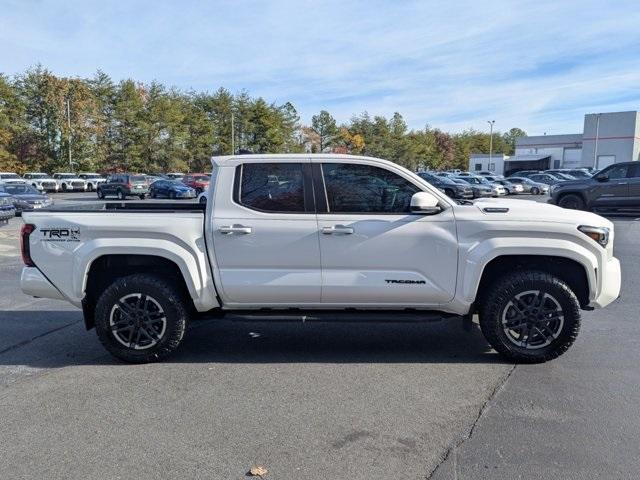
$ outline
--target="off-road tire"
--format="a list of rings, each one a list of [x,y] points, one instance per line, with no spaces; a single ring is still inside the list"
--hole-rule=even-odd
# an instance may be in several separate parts
[[[569,209],[580,210],[585,210],[586,206],[584,201],[582,197],[576,194],[566,194],[559,198],[558,202],[558,206]]]
[[[541,271],[523,271],[504,275],[489,286],[489,293],[480,306],[480,327],[486,339],[497,352],[506,358],[517,363],[542,363],[556,358],[566,352],[576,339],[579,332],[581,319],[579,302],[576,296],[566,283],[554,276]],[[555,298],[561,307],[564,318],[563,324],[556,338],[547,345],[537,349],[528,349],[514,344],[508,337],[503,327],[502,320],[503,313],[512,299],[517,295],[532,290],[538,290],[549,294]]]
[[[184,335],[189,317],[184,294],[179,287],[169,280],[158,275],[146,274],[134,274],[116,280],[104,291],[98,300],[95,311],[95,326],[100,342],[115,357],[129,363],[146,363],[160,361],[173,353],[179,346]],[[130,294],[142,294],[150,296],[162,307],[166,323],[164,333],[154,346],[140,350],[126,346],[119,342],[112,331],[110,320],[112,310],[119,300]]]

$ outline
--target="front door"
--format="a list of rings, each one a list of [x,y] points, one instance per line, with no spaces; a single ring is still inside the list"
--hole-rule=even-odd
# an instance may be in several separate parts
[[[321,283],[317,219],[315,213],[309,160],[263,162],[249,159],[236,167],[227,166],[219,169],[216,182],[233,185],[233,199],[218,194],[214,196],[216,214],[212,221],[212,235],[219,278],[220,292],[224,304],[231,307],[272,306],[291,307],[319,304]]]
[[[607,173],[608,179],[605,181],[595,183],[594,190],[592,194],[594,199],[593,205],[597,207],[614,207],[627,205],[629,202],[629,177],[628,179],[629,168],[629,164],[617,164],[609,167],[601,172],[603,174]]]
[[[434,306],[447,303],[454,298],[456,283],[458,246],[452,208],[446,208],[437,215],[418,215],[410,213],[410,200],[413,194],[427,188],[405,176],[403,171],[372,166],[354,161],[354,163],[314,162],[314,178],[318,204],[318,220],[322,266],[322,301],[326,306],[352,305],[389,307]]]

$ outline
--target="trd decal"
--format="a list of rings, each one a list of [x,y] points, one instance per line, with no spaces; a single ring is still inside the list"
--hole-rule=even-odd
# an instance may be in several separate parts
[[[417,280],[397,279],[387,279],[384,281],[388,284],[426,284],[426,280]]]
[[[44,228],[39,230],[41,231],[43,236],[43,241],[68,242],[80,242],[80,230],[77,228]]]

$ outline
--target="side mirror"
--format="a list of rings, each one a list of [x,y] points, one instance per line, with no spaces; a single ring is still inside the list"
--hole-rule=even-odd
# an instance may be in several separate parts
[[[601,173],[598,173],[595,177],[596,180],[600,182],[604,182],[609,180],[609,177],[607,173],[605,172]]]
[[[442,208],[438,204],[438,200],[435,196],[428,192],[417,192],[412,196],[410,204],[410,209],[413,214],[432,215],[442,212]]]

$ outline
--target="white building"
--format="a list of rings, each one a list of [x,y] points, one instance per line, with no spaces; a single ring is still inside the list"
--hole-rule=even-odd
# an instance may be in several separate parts
[[[471,154],[469,162],[469,171],[487,170],[506,175],[523,170],[543,170],[553,168],[572,168],[589,167],[600,169],[617,162],[636,161],[640,159],[640,113],[636,111],[590,114],[585,115],[583,133],[575,134],[531,136],[516,139],[515,154],[509,157],[501,154],[494,155],[490,162],[487,154]]]

